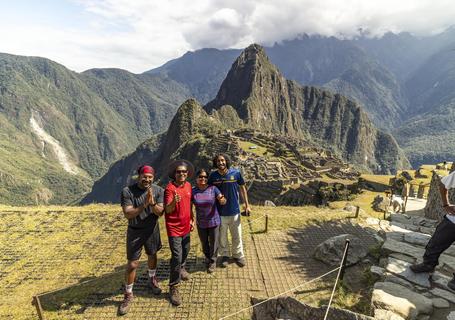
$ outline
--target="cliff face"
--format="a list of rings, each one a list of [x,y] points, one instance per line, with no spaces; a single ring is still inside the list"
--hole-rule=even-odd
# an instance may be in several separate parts
[[[303,87],[292,81],[286,80],[275,66],[270,63],[262,47],[258,45],[250,45],[233,64],[215,99],[207,104],[205,108],[208,112],[212,112],[224,105],[231,105],[235,110],[246,126],[258,129],[262,131],[287,135],[300,138],[310,138],[326,147],[331,148],[345,159],[363,167],[378,172],[389,173],[408,165],[408,162],[395,141],[393,137],[376,129],[366,114],[357,103],[343,96],[313,87]]]

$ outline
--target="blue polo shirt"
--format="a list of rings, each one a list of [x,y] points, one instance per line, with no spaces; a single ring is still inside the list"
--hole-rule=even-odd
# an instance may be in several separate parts
[[[245,184],[244,180],[239,170],[235,168],[229,168],[226,174],[222,175],[217,171],[212,172],[209,177],[208,182],[209,185],[213,185],[217,187],[225,197],[227,201],[225,205],[221,205],[217,202],[218,213],[222,216],[233,216],[240,213],[239,194],[239,187]]]

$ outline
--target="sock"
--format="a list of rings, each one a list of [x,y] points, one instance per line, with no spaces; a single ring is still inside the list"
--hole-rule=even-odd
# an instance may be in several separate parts
[[[148,269],[148,274],[150,278],[151,278],[156,275],[156,269]]]
[[[133,291],[133,287],[134,283],[133,283],[129,285],[128,286],[126,283],[125,288],[126,293],[132,293]]]

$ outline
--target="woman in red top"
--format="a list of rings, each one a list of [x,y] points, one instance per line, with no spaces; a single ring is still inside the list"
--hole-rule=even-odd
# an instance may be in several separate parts
[[[179,293],[177,287],[181,280],[190,280],[190,275],[185,269],[185,264],[190,248],[190,232],[194,227],[194,218],[191,211],[191,194],[192,188],[190,183],[186,181],[188,177],[191,177],[194,171],[192,164],[185,160],[176,160],[169,167],[169,176],[172,180],[166,187],[164,193],[165,217],[165,221],[168,237],[171,252],[170,269],[170,279],[169,283],[170,289],[170,302],[174,305],[181,305],[181,298]]]

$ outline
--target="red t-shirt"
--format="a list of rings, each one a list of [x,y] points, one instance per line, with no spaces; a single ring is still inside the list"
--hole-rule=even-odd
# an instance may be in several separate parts
[[[166,213],[165,216],[166,227],[168,236],[175,236],[182,237],[190,232],[191,212],[191,196],[192,188],[190,182],[185,182],[182,186],[178,186],[171,182],[166,186],[164,193],[164,205],[169,205],[173,200],[175,191],[180,195],[181,201],[176,203],[174,211],[170,213]]]

